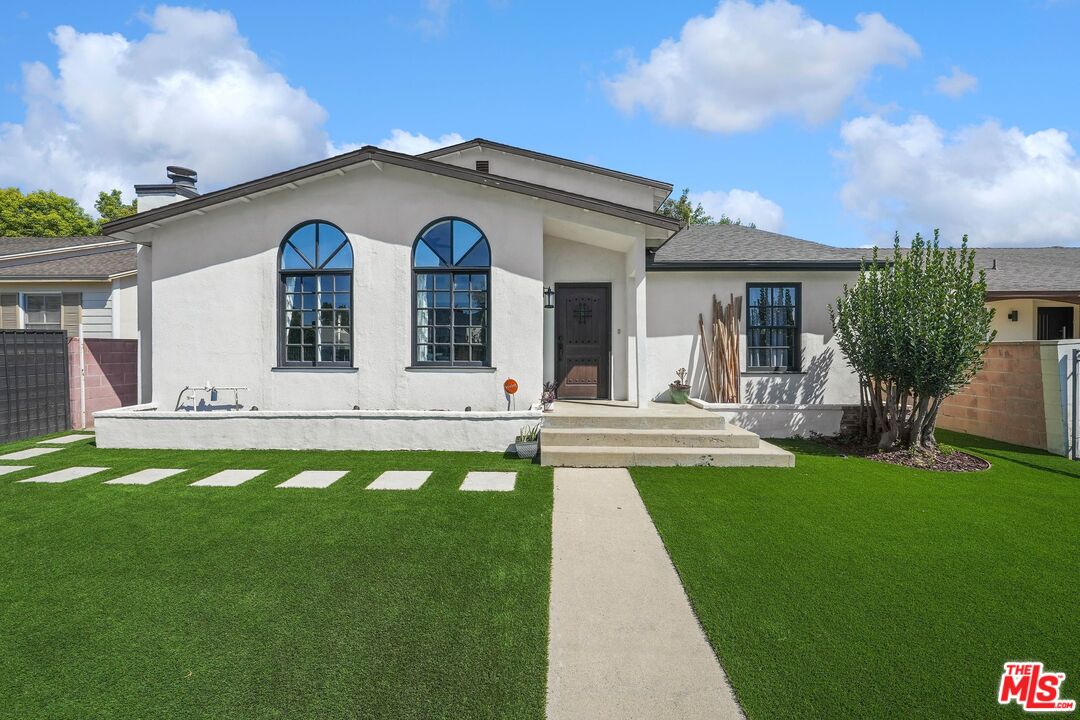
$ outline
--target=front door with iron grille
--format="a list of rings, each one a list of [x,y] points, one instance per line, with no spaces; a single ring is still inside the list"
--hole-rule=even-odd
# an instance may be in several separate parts
[[[556,284],[556,358],[558,397],[565,399],[610,399],[609,379],[611,332],[610,305],[611,284]]]

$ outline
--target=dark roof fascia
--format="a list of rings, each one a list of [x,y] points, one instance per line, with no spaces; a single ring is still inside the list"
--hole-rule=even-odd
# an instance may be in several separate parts
[[[739,261],[684,263],[657,263],[649,261],[646,264],[646,271],[704,271],[727,270],[786,270],[795,271],[818,270],[859,270],[864,264],[860,261]]]
[[[1048,300],[1058,298],[1065,298],[1074,299],[1080,296],[1080,282],[1076,290],[1031,290],[1027,289],[1017,290],[989,290],[984,294],[988,300],[1029,299],[1044,299]]]
[[[481,138],[471,140],[419,154],[417,157],[429,159],[469,149],[473,147],[488,148],[504,152],[611,177],[645,185],[665,191],[670,194],[673,189],[672,184],[636,175],[552,155],[492,141]]]
[[[0,275],[0,283],[5,283],[19,281],[31,281],[44,283],[53,282],[72,282],[76,281],[105,283],[117,278],[135,273],[135,270],[118,273],[113,275],[73,275],[69,274],[61,275]]]
[[[121,232],[211,206],[368,161],[380,162],[476,183],[485,186],[556,202],[676,232],[679,227],[679,222],[651,212],[523,181],[480,172],[416,156],[393,152],[369,146],[354,151],[167,205],[107,223],[102,228],[103,235]]]

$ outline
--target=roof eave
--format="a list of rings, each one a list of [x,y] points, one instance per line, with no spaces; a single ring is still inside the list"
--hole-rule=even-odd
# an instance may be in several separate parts
[[[764,261],[712,261],[690,262],[661,262],[651,261],[646,264],[646,271],[699,271],[722,270],[792,270],[796,271],[817,270],[859,270],[862,266],[862,261],[800,261],[796,260]]]
[[[136,228],[267,190],[369,161],[385,163],[472,182],[484,186],[535,197],[613,216],[666,230],[673,233],[679,229],[678,222],[651,212],[523,181],[481,172],[415,156],[365,146],[364,148],[286,171],[167,205],[107,223],[101,228],[104,235],[131,231]]]
[[[415,157],[430,159],[468,150],[474,147],[487,148],[534,159],[641,184],[665,191],[665,198],[673,191],[673,185],[669,183],[574,160],[480,138],[475,138],[453,145],[447,146],[419,154]]]

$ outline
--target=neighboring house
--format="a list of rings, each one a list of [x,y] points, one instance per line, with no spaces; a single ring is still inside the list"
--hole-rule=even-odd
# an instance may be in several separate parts
[[[81,335],[86,338],[136,338],[138,321],[135,252],[130,244],[106,237],[67,237],[59,238],[22,237],[18,238],[0,238],[0,329],[64,329],[72,337]]]
[[[705,389],[697,316],[709,317],[713,296],[745,298],[740,353],[742,404],[727,406],[698,403],[766,436],[838,431],[845,410],[859,401],[859,386],[833,338],[827,307],[857,275],[864,250],[836,248],[747,227],[724,225],[681,227],[655,212],[673,187],[665,182],[478,139],[415,157],[370,147],[199,196],[193,171],[170,167],[171,183],[138,187],[140,213],[105,225],[104,234],[138,246],[142,411],[124,415],[123,441],[145,446],[182,441],[189,445],[323,447],[477,447],[475,426],[490,423],[485,449],[505,448],[505,434],[539,418],[533,407],[544,382],[556,382],[562,399],[608,399],[634,406],[665,399],[676,369],[688,368],[697,398]],[[177,409],[243,408],[242,413],[197,413],[205,419],[176,426]],[[515,396],[504,391],[512,378],[520,389]]]

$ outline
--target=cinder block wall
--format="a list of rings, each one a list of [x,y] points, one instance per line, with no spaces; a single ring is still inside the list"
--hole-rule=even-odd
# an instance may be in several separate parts
[[[74,429],[93,428],[93,412],[102,410],[113,409],[137,403],[138,361],[137,340],[127,339],[114,339],[80,338],[69,338],[69,391],[72,425]],[[83,352],[80,360],[80,342],[83,343]],[[81,370],[81,361],[85,367],[85,375]],[[85,387],[85,414],[83,393]]]
[[[962,392],[948,399],[941,408],[938,421],[939,427],[1029,447],[1047,449],[1046,416],[1044,404],[1043,377],[1040,342],[1004,342],[992,344],[986,353],[984,368]]]

